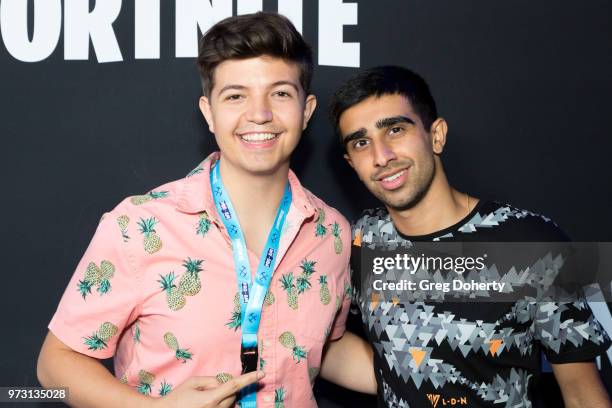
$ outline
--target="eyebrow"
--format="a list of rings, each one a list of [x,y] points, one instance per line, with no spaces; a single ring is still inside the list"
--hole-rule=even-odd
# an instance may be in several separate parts
[[[415,124],[414,120],[413,120],[406,116],[400,115],[396,116],[379,119],[375,124],[376,129],[382,129],[396,125],[402,123]],[[367,135],[367,131],[365,128],[361,128],[349,134],[344,138],[342,142],[345,147],[349,143],[354,140],[359,139]]]
[[[271,87],[275,87],[279,86],[286,85],[293,87],[295,90],[295,91],[299,93],[299,88],[297,84],[291,81],[283,80],[275,82],[271,85]]]
[[[293,87],[295,91],[299,93],[299,88],[297,84],[293,82],[285,80],[280,80],[282,81],[277,81],[271,84],[270,87],[275,87],[279,86],[286,85]],[[218,95],[220,95],[224,92],[228,90],[238,90],[242,91],[248,88],[242,85],[235,84],[231,84],[225,86],[218,91]]]
[[[354,140],[359,139],[363,137],[367,134],[367,130],[364,128],[360,128],[360,129],[349,134],[345,137],[343,138],[342,143],[346,149],[347,144]]]
[[[413,120],[406,116],[398,115],[399,116],[395,116],[381,119],[377,121],[375,125],[377,129],[381,129],[396,125],[402,123],[415,124],[414,120]]]
[[[220,95],[224,92],[228,90],[242,90],[246,89],[246,87],[241,85],[234,84],[230,84],[225,86],[218,91],[218,95]]]

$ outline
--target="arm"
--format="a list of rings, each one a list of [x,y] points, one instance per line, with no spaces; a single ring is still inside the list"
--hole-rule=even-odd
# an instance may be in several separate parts
[[[40,383],[45,387],[68,387],[68,405],[76,407],[101,407],[168,408],[172,407],[185,408],[227,408],[234,405],[235,395],[245,386],[256,382],[265,375],[261,372],[251,372],[232,379],[221,385],[214,377],[191,377],[173,391],[162,398],[154,398],[142,395],[128,386],[121,383],[96,359],[74,351],[49,332],[43,346],[38,360],[37,373]]]
[[[321,377],[336,384],[352,390],[364,393],[373,394],[377,394],[377,384],[374,372],[373,363],[373,353],[371,348],[364,340],[352,333],[347,331],[340,339],[330,342],[326,350],[321,366]]]
[[[77,352],[73,350],[58,339],[53,333],[49,332],[42,347],[38,360],[37,373],[40,383],[45,387],[68,387],[69,398],[67,402],[72,406],[85,407],[103,406],[108,407],[123,407],[128,406],[137,408],[150,406],[152,398],[140,394],[129,387],[121,383],[96,359]]]
[[[551,364],[555,376],[560,387],[566,408],[608,408],[612,407],[609,397],[602,383],[598,372],[594,362],[576,362],[578,363]]]

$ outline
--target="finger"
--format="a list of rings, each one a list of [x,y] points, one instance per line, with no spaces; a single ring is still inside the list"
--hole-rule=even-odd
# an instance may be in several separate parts
[[[263,378],[266,375],[262,372],[258,371],[256,372],[251,372],[234,378],[230,380],[224,384],[217,387],[214,391],[216,393],[216,397],[220,400],[233,395],[240,391],[244,387],[254,383]]]
[[[236,399],[236,398],[235,394],[232,395],[222,400],[218,403],[218,408],[229,408],[233,406]]]
[[[218,383],[216,377],[200,376],[196,376],[188,379],[187,382],[190,388],[201,390],[210,389],[218,386]]]

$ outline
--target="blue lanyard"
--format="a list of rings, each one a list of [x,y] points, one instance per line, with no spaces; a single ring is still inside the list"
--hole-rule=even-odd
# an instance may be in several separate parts
[[[248,356],[255,356],[254,360],[250,360],[249,369],[254,370],[257,366],[257,334],[261,317],[261,311],[265,297],[267,293],[273,272],[283,226],[292,200],[292,193],[288,182],[282,199],[259,262],[254,282],[251,279],[251,273],[246,244],[236,213],[221,180],[219,160],[212,170],[210,175],[214,201],[219,215],[226,228],[232,244],[232,249],[238,284],[238,290],[241,308],[242,335],[241,359],[245,370],[245,358],[249,360]],[[240,402],[242,408],[256,407],[256,386],[250,386],[242,390]]]

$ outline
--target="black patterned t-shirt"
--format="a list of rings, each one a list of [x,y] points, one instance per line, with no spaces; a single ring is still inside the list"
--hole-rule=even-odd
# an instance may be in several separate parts
[[[532,407],[530,388],[541,369],[541,351],[552,364],[591,360],[609,347],[610,339],[592,313],[586,301],[562,302],[532,302],[519,300],[510,302],[407,302],[373,301],[368,290],[361,288],[361,252],[364,247],[376,250],[391,251],[418,241],[499,242],[560,242],[568,240],[561,230],[548,218],[504,204],[482,200],[463,220],[448,228],[426,236],[408,237],[396,230],[387,211],[383,209],[367,210],[354,226],[351,265],[353,272],[354,301],[359,306],[366,335],[374,350],[374,366],[378,384],[378,406],[383,407]],[[520,253],[515,266],[521,267]],[[502,276],[509,271],[498,271]]]

